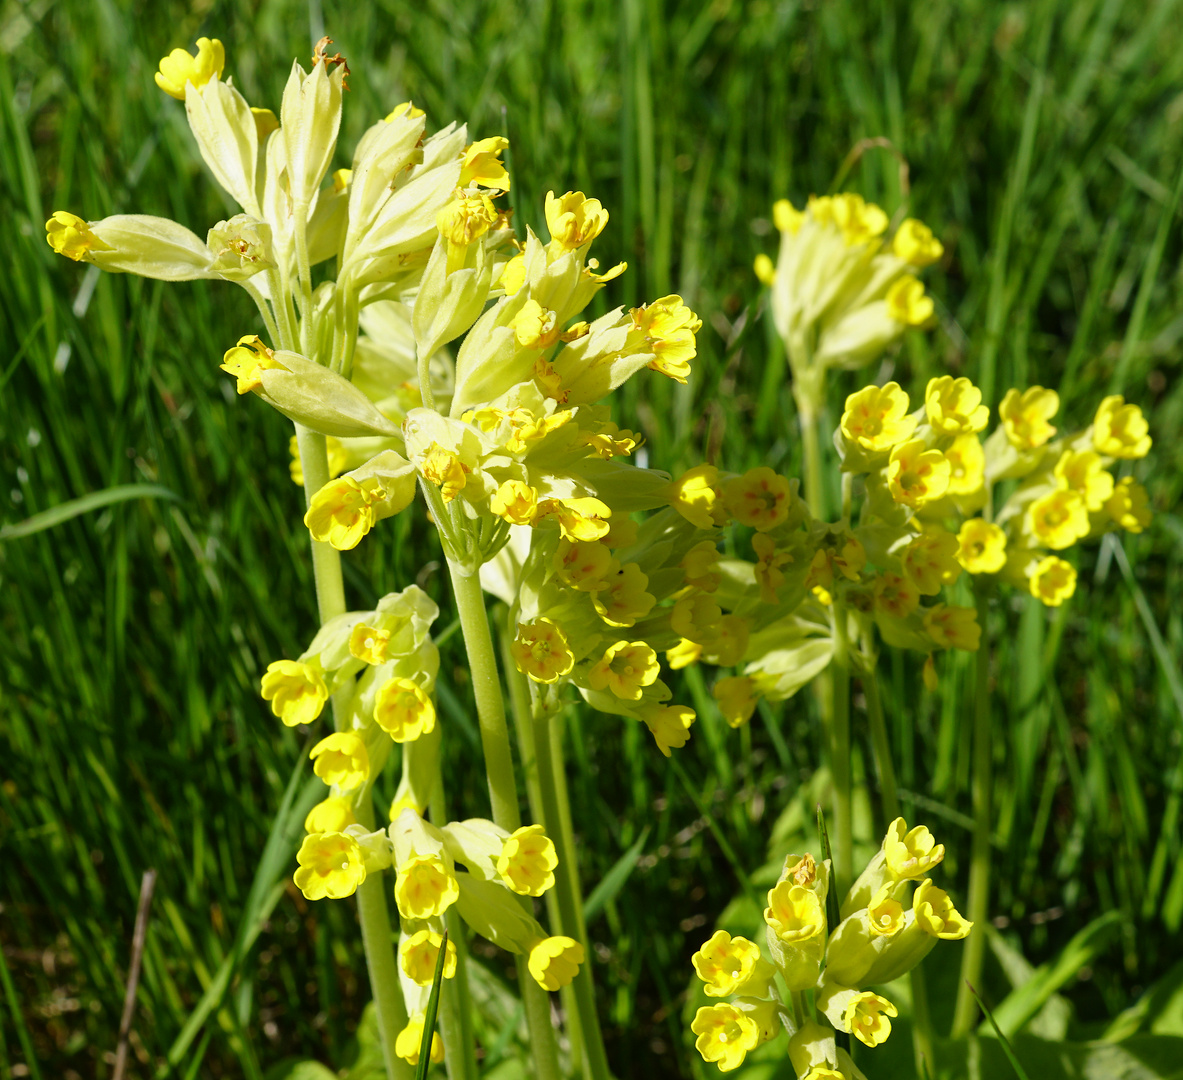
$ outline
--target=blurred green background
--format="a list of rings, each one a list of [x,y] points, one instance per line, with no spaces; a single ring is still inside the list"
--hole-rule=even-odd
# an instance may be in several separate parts
[[[1183,523],[1175,512],[1181,480],[1183,5],[1173,0],[774,2],[376,0],[363,4],[6,0],[0,7],[0,203],[6,250],[0,278],[0,523],[10,525],[60,502],[127,483],[155,483],[176,495],[120,502],[27,537],[0,540],[0,1072],[9,1077],[107,1077],[113,1060],[141,873],[159,871],[128,1075],[278,1077],[286,1059],[314,1057],[339,1069],[369,1051],[357,1028],[368,993],[352,904],[307,904],[288,882],[293,836],[269,832],[304,746],[258,699],[258,677],[270,659],[297,655],[316,628],[300,493],[287,477],[288,424],[252,399],[236,400],[216,362],[239,335],[260,329],[246,295],[224,282],[173,286],[99,273],[51,254],[42,223],[57,208],[90,218],[130,211],[169,215],[199,232],[232,212],[192,148],[182,106],[152,84],[158,57],[205,34],[225,42],[228,71],[251,102],[276,108],[290,64],[327,31],[353,68],[338,166],[366,126],[409,97],[436,125],[464,119],[474,136],[508,134],[518,219],[539,227],[544,193],[579,188],[601,199],[613,215],[596,254],[631,266],[603,295],[604,307],[680,292],[705,320],[690,386],[638,379],[617,397],[617,420],[647,436],[650,465],[673,471],[709,457],[737,470],[764,462],[795,476],[801,464],[786,369],[750,267],[756,252],[772,252],[771,201],[829,191],[860,140],[885,137],[895,149],[867,148],[840,181],[894,213],[904,202],[945,240],[946,258],[927,275],[940,323],[856,382],[893,376],[914,392],[945,370],[981,381],[994,406],[1009,385],[1058,386],[1064,427],[1087,425],[1102,394],[1118,391],[1147,410],[1156,447],[1136,468],[1158,512],[1152,529],[1113,548],[1076,550],[1082,583],[1073,602],[1053,612],[1015,596],[998,615],[994,942],[983,992],[996,1003],[1090,924],[1094,933],[1045,979],[1034,1035],[1082,1040],[1152,1031],[1180,1034],[1178,934],[1183,921],[1182,794]],[[682,1022],[692,954],[749,875],[812,837],[821,741],[810,694],[763,712],[740,734],[725,729],[692,668],[679,695],[702,705],[691,743],[668,765],[637,725],[572,709],[568,750],[586,892],[631,848],[639,858],[623,889],[599,908],[590,928],[610,1062],[621,1077],[703,1075]],[[885,693],[908,817],[927,821],[949,848],[947,883],[963,899],[968,861],[970,659],[943,657],[941,692],[924,695],[912,657],[884,657]],[[417,580],[451,613],[433,533],[419,506],[373,533],[344,563],[353,607]],[[445,644],[441,696],[453,817],[488,813],[459,638]],[[517,1032],[502,955],[478,953],[484,1063],[508,1076]],[[906,1033],[861,1063],[871,1076],[911,1075]],[[946,1031],[958,949],[933,974],[936,1023]]]

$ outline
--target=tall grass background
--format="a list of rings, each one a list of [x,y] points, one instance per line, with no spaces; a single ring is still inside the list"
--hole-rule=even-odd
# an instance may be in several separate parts
[[[1183,1035],[1161,1006],[1181,983],[1183,694],[1183,522],[1175,513],[1182,477],[1183,4],[1116,0],[729,2],[503,0],[364,4],[9,0],[0,6],[0,329],[0,521],[8,526],[69,500],[129,484],[157,485],[30,535],[0,534],[0,1075],[69,1079],[110,1075],[142,871],[159,871],[132,1043],[132,1075],[278,1077],[292,1058],[366,1067],[365,972],[351,904],[306,903],[287,879],[309,787],[300,736],[281,729],[257,694],[268,661],[298,655],[316,627],[300,492],[287,477],[287,423],[253,399],[237,400],[216,362],[240,334],[261,330],[247,298],[229,283],[171,285],[99,273],[52,255],[42,224],[59,207],[92,218],[132,211],[170,216],[200,232],[233,212],[194,152],[181,106],[152,84],[158,57],[205,34],[225,42],[228,71],[252,103],[277,107],[290,62],[327,31],[352,67],[339,166],[364,127],[409,97],[438,125],[461,118],[475,135],[509,135],[517,221],[540,228],[544,193],[582,188],[613,213],[596,253],[631,265],[604,293],[604,307],[680,292],[705,320],[690,386],[638,378],[618,397],[617,420],[644,433],[649,465],[674,471],[703,459],[799,474],[800,456],[787,370],[750,267],[756,252],[773,252],[771,201],[844,187],[931,223],[948,252],[929,277],[940,320],[869,374],[915,387],[945,371],[974,378],[995,406],[1008,386],[1058,386],[1063,427],[1086,425],[1101,395],[1117,391],[1146,409],[1156,446],[1137,468],[1158,515],[1148,532],[1079,552],[1080,590],[1058,611],[1011,596],[997,615],[993,692],[997,719],[994,937],[982,992],[995,1004],[1036,977],[1034,1035],[1078,1041],[1150,1030]],[[690,744],[667,764],[638,726],[572,707],[568,715],[569,774],[608,1054],[620,1077],[700,1075],[682,1020],[692,951],[789,844],[816,843],[808,822],[826,781],[812,696],[761,711],[745,731],[728,731],[692,669],[680,693],[701,711]],[[954,894],[963,898],[968,862],[970,661],[943,656],[940,691],[926,695],[911,656],[882,661],[889,720],[908,818],[927,821],[947,844]],[[433,533],[419,507],[377,530],[344,563],[353,607],[417,580],[452,614]],[[441,700],[452,816],[487,814],[461,642],[444,643]],[[509,1077],[519,1030],[503,955],[476,954],[484,1067]],[[910,1075],[904,1035],[862,1066],[873,1075]],[[936,1025],[946,1030],[957,957],[933,974]],[[873,769],[857,823],[862,841],[877,837]]]

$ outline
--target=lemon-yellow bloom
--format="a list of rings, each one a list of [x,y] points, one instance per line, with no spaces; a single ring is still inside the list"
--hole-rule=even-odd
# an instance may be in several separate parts
[[[1113,493],[1104,505],[1104,510],[1114,522],[1127,531],[1140,534],[1150,524],[1152,517],[1148,494],[1145,488],[1131,477],[1124,477],[1116,485]]]
[[[258,372],[267,369],[283,369],[283,365],[274,359],[274,352],[269,348],[255,335],[243,335],[238,341],[237,345],[226,351],[220,369],[235,377],[237,382],[236,388],[239,395],[260,389],[263,385]]]
[[[709,593],[717,589],[721,581],[721,576],[717,569],[719,558],[719,552],[713,540],[704,540],[693,546],[682,559],[679,565],[684,572],[684,580],[687,585]],[[759,533],[756,538],[771,543],[770,539]]]
[[[882,848],[888,870],[895,881],[909,880],[922,877],[943,860],[945,852],[944,845],[937,844],[929,829],[921,824],[908,831],[905,819],[898,817],[890,824],[883,841]]]
[[[1022,392],[1012,388],[1007,391],[999,408],[999,416],[1002,421],[1006,435],[1011,445],[1020,450],[1034,449],[1043,446],[1056,433],[1056,428],[1048,422],[1058,411],[1060,403],[1057,391],[1034,386]]]
[[[604,587],[592,594],[593,605],[602,619],[612,627],[629,627],[649,614],[656,602],[655,596],[647,591],[648,577],[636,563],[627,563],[614,574],[605,577]]]
[[[395,1053],[411,1066],[417,1066],[419,1062],[426,1014],[417,1011],[409,1020],[407,1024],[397,1036],[395,1046]],[[443,1063],[445,1055],[444,1045],[438,1033],[433,1031],[429,1053],[430,1061],[436,1064]]]
[[[654,359],[648,363],[648,367],[684,385],[691,370],[690,362],[696,355],[696,334],[701,327],[701,321],[678,295],[670,295],[631,311],[634,328],[642,333],[647,344],[654,354]]]
[[[80,217],[65,211],[56,211],[46,223],[47,241],[54,251],[75,261],[82,261],[88,252],[95,250],[111,250],[110,246],[97,237],[91,230],[88,223]]]
[[[567,251],[575,250],[594,240],[606,226],[609,215],[598,200],[587,198],[581,191],[569,192],[556,198],[551,190],[545,199],[545,217],[552,241],[560,250]]]
[[[1038,544],[1056,550],[1064,550],[1089,533],[1088,509],[1084,498],[1078,491],[1058,489],[1033,501],[1027,511],[1029,528]]]
[[[389,630],[376,628],[364,623],[358,623],[351,632],[349,643],[350,655],[370,665],[380,665],[386,661],[391,634]]]
[[[764,918],[780,941],[791,944],[803,944],[825,934],[825,915],[819,897],[814,890],[795,883],[791,878],[786,878],[769,891],[767,898],[768,907],[764,910]]]
[[[927,448],[922,440],[914,439],[895,446],[892,450],[886,472],[889,491],[896,502],[914,508],[918,508],[943,496],[948,489],[951,470],[949,461],[941,451]]]
[[[906,325],[916,327],[924,325],[932,318],[935,309],[933,299],[926,294],[923,283],[911,275],[904,275],[889,286],[885,297],[888,314],[897,321]]]
[[[171,96],[179,100],[185,100],[185,83],[192,83],[197,90],[206,85],[212,78],[221,76],[225,63],[224,48],[220,40],[203,37],[197,40],[197,54],[191,54],[179,47],[160,60],[159,68],[154,77],[158,87]]]
[[[868,923],[872,935],[878,937],[891,937],[904,927],[905,921],[903,907],[892,895],[894,884],[889,882],[881,886],[872,897],[867,906]]]
[[[890,1017],[897,1017],[897,1009],[889,1000],[868,991],[858,993],[847,1005],[843,1017],[846,1029],[867,1046],[875,1047],[886,1041],[891,1032]]]
[[[526,623],[519,623],[516,638],[510,645],[511,654],[519,670],[537,682],[551,684],[568,674],[574,665],[574,657],[563,630],[550,619],[543,617]]]
[[[725,508],[736,520],[761,532],[766,532],[787,521],[793,504],[792,488],[788,479],[766,466],[751,469],[741,476],[727,480],[723,487],[723,500]]]
[[[326,783],[345,791],[350,791],[364,784],[369,776],[369,757],[364,743],[360,737],[352,732],[336,732],[319,741],[312,749],[309,756],[314,761],[314,773]]]
[[[366,874],[361,848],[353,837],[341,832],[326,832],[306,835],[297,854],[298,868],[294,875],[294,883],[308,900],[316,900],[324,898],[339,899],[352,895],[365,880]]]
[[[517,479],[502,482],[490,500],[490,511],[512,524],[529,525],[535,520],[538,512],[538,492],[531,486]]]
[[[585,959],[584,947],[572,938],[564,936],[552,936],[535,941],[528,949],[527,967],[531,975],[542,988],[550,992],[556,991],[572,982]]]
[[[575,541],[588,542],[601,539],[608,533],[610,526],[608,520],[611,514],[611,507],[592,496],[560,499],[545,499],[539,503],[536,521],[553,517],[558,524],[563,538]]]
[[[607,648],[602,657],[590,670],[587,677],[590,688],[597,691],[608,689],[618,698],[636,701],[641,699],[644,687],[652,685],[660,674],[660,666],[654,650],[644,641],[633,642],[619,641]]]
[[[975,494],[983,488],[985,477],[985,454],[977,434],[965,434],[955,438],[953,442],[944,452],[950,466],[950,473],[947,493],[952,496],[963,496]]]
[[[643,709],[640,716],[650,731],[660,752],[667,757],[671,757],[671,748],[680,748],[685,745],[689,738],[689,730],[696,718],[694,710],[686,706],[674,704],[670,705],[652,705]]]
[[[584,543],[561,540],[552,562],[558,577],[564,584],[581,592],[595,592],[606,586],[606,577],[619,571],[619,565],[604,544],[598,542]]]
[[[915,890],[912,908],[916,923],[925,933],[946,940],[960,940],[967,936],[974,925],[957,912],[952,901],[946,892],[932,885],[931,879],[926,879]]]
[[[962,567],[972,574],[998,573],[1006,563],[1006,534],[1000,527],[979,517],[974,517],[964,521],[959,531],[957,557]]]
[[[981,391],[967,378],[954,378],[948,375],[930,379],[925,394],[926,413],[929,423],[935,431],[943,435],[958,436],[982,431],[988,422],[989,408],[982,404]]]
[[[342,832],[349,826],[356,822],[351,799],[337,796],[330,796],[312,808],[306,817],[304,824],[305,832],[310,834],[317,833]]]
[[[351,476],[345,475],[331,481],[316,492],[304,517],[304,522],[315,540],[329,543],[338,550],[352,550],[373,527],[376,521],[375,506],[385,500],[386,490],[376,483],[361,483]]]
[[[439,232],[454,248],[462,248],[480,238],[498,221],[499,213],[488,196],[482,193],[459,195],[438,211],[436,221]]]
[[[908,415],[909,395],[893,380],[882,387],[870,385],[847,397],[840,423],[841,432],[848,443],[852,443],[871,453],[885,452],[911,438],[917,424],[917,418]]]
[[[942,585],[952,585],[960,575],[962,568],[957,558],[958,550],[958,538],[939,526],[934,526],[914,538],[905,549],[902,555],[902,562],[905,573],[923,595],[937,595]]]
[[[450,867],[440,855],[434,854],[414,854],[398,866],[394,893],[398,909],[403,918],[423,920],[441,915],[459,898],[459,884]]]
[[[451,502],[465,486],[467,470],[457,454],[433,441],[426,450],[419,465],[419,470],[424,479],[439,487],[445,503]]]
[[[397,117],[404,116],[410,119],[417,119],[418,117],[425,116],[425,111],[413,105],[412,101],[407,101],[397,105],[384,117],[384,122],[391,123]]]
[[[705,985],[704,992],[708,997],[725,997],[737,994],[752,996],[763,996],[774,970],[772,965],[762,958],[759,948],[755,943],[741,936],[732,937],[727,931],[717,930],[691,958],[696,973]]]
[[[854,193],[843,193],[828,197],[811,197],[806,210],[817,222],[833,224],[840,229],[848,245],[872,241],[884,232],[888,224],[888,218],[885,212],[875,204],[866,202],[863,197]]]
[[[443,935],[428,929],[421,929],[410,935],[404,935],[399,945],[399,958],[402,969],[410,980],[419,986],[430,986],[433,982]],[[457,953],[453,942],[448,940],[446,947],[442,976],[446,979],[454,978],[457,967]]]
[[[1048,606],[1059,606],[1074,594],[1077,582],[1077,571],[1071,564],[1056,556],[1047,556],[1038,562],[1028,578],[1030,594]]]
[[[981,629],[977,621],[976,609],[971,608],[939,604],[927,609],[923,619],[923,624],[934,644],[940,648],[955,648],[967,651],[977,651],[980,644]]]
[[[1095,415],[1093,426],[1093,445],[1099,452],[1108,456],[1123,459],[1135,459],[1145,457],[1152,445],[1152,440],[1148,433],[1148,424],[1138,405],[1124,403],[1124,396],[1114,395],[1103,399]]]
[[[501,136],[493,136],[475,142],[465,149],[459,181],[459,186],[463,188],[475,185],[506,192],[510,190],[511,182],[504,164],[500,159],[500,155],[509,147],[509,140]]]
[[[665,660],[671,670],[679,670],[698,662],[704,651],[704,646],[687,638],[680,638],[679,642],[665,651]]]
[[[525,349],[544,350],[558,342],[561,330],[556,312],[542,307],[537,301],[531,298],[526,301],[514,319],[515,340]]]
[[[892,250],[896,257],[915,267],[920,268],[930,265],[940,259],[944,252],[943,246],[928,226],[916,219],[908,218],[903,221],[893,237]]]
[[[773,222],[778,231],[795,235],[799,230],[805,219],[805,212],[795,209],[789,199],[779,199],[772,206]]]
[[[717,637],[719,624],[722,617],[722,611],[718,604],[707,594],[691,594],[678,600],[671,613],[671,628],[681,636],[702,643],[712,642]]]
[[[764,253],[760,253],[755,258],[753,265],[755,275],[762,285],[771,286],[775,280],[775,267],[770,257]]]
[[[261,681],[261,694],[264,700],[271,702],[272,711],[288,727],[311,723],[319,716],[328,698],[328,691],[321,672],[311,665],[297,661],[280,660],[270,663]]]
[[[411,742],[434,730],[436,721],[436,710],[429,696],[412,680],[400,677],[394,677],[385,682],[379,689],[375,699],[374,720],[397,743]]]
[[[555,884],[554,871],[558,865],[557,854],[553,843],[539,824],[520,827],[505,840],[502,850],[496,861],[497,872],[506,885],[516,894],[540,897]]]
[[[755,682],[750,676],[733,676],[720,679],[715,683],[713,694],[724,718],[732,728],[738,728],[749,721],[754,712],[759,700]]]
[[[722,1072],[733,1071],[742,1064],[747,1053],[755,1049],[760,1043],[760,1033],[757,1021],[728,1002],[715,1005],[700,1007],[691,1024],[691,1030],[697,1036],[695,1046],[705,1062],[715,1063]]]
[[[718,485],[719,472],[715,466],[703,464],[685,471],[671,487],[670,505],[684,518],[699,529],[711,529],[724,523],[725,519],[724,507]]]

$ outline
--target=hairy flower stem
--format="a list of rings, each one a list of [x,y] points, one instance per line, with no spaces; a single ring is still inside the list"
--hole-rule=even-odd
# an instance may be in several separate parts
[[[850,650],[846,626],[846,608],[836,599],[832,608],[834,651],[830,667],[833,690],[831,732],[831,771],[834,790],[834,816],[835,822],[834,875],[839,897],[843,896],[852,883],[853,867],[850,704]]]

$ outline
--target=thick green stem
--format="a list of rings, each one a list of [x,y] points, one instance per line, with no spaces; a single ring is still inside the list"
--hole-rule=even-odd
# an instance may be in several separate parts
[[[834,849],[834,872],[838,897],[844,896],[853,879],[850,706],[850,661],[845,608],[837,599],[833,606],[834,651],[830,669],[832,683],[831,770],[834,792],[834,813],[836,842]]]
[[[827,505],[826,492],[823,484],[821,455],[818,432],[817,412],[810,406],[803,406],[798,399],[798,415],[801,432],[805,474],[805,488],[804,497],[814,517],[819,520],[826,520]]]
[[[329,543],[311,540],[311,550],[318,609],[322,624],[332,618],[344,613],[346,609],[340,555]],[[295,427],[304,481],[306,503],[310,504],[313,497],[329,480],[329,473],[325,437],[296,423]]]

